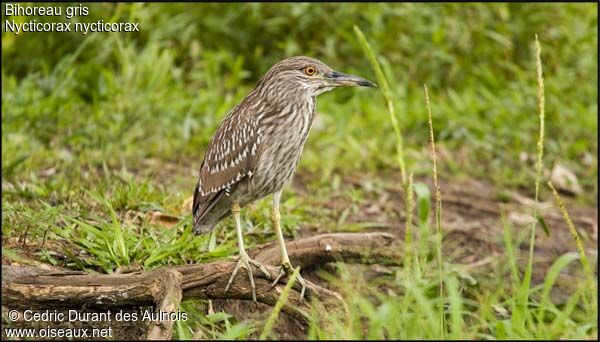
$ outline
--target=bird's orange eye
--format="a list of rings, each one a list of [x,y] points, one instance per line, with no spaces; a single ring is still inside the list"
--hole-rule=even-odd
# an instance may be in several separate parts
[[[304,68],[304,73],[309,76],[314,76],[312,75],[316,74],[316,68],[312,66],[307,66],[309,67]]]

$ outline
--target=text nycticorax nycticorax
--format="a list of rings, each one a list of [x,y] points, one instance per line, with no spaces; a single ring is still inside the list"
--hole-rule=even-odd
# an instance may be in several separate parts
[[[273,284],[277,283],[282,276],[292,271],[281,229],[279,206],[283,186],[290,180],[296,169],[315,114],[316,96],[340,86],[358,86],[375,87],[374,83],[357,76],[335,71],[319,60],[307,57],[292,57],[283,60],[272,66],[251,92],[222,120],[206,151],[199,172],[199,180],[194,192],[193,207],[194,232],[198,234],[209,232],[220,221],[232,213],[236,226],[239,249],[239,260],[226,287],[226,292],[240,267],[246,268],[250,278],[253,300],[256,296],[251,264],[257,267],[269,277],[269,273],[261,264],[249,258],[244,247],[240,218],[240,207],[273,193],[272,213],[271,217],[281,251],[281,270]],[[306,288],[305,281],[299,276],[299,281],[302,285],[301,298]]]

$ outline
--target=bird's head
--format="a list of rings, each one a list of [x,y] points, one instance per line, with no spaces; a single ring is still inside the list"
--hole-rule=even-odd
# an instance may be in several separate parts
[[[302,56],[288,58],[281,61],[272,66],[259,83],[258,87],[268,93],[276,95],[287,95],[292,94],[307,95],[313,97],[342,86],[352,86],[377,87],[377,85],[361,77],[336,71],[324,63],[316,59]]]

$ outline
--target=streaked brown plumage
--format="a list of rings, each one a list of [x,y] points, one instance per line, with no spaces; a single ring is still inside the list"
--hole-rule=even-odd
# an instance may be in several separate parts
[[[277,207],[277,213],[273,213],[277,232],[280,237],[279,213],[278,207],[281,190],[294,173],[298,163],[314,117],[317,96],[338,86],[350,85],[367,86],[376,86],[372,83],[357,76],[335,72],[328,66],[317,59],[299,56],[285,59],[274,65],[258,83],[254,89],[223,119],[206,150],[199,174],[199,179],[194,193],[193,210],[194,233],[204,233],[212,230],[217,223],[232,213],[237,214],[239,207],[271,194],[276,194],[273,205]],[[241,238],[241,230],[237,226],[240,249],[240,258],[246,257]],[[287,253],[281,236],[282,258],[287,259]],[[282,260],[285,271],[290,272],[289,260]],[[246,261],[243,266],[250,270]]]

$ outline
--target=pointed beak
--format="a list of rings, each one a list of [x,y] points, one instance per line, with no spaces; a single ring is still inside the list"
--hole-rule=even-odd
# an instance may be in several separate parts
[[[378,86],[374,83],[358,76],[350,74],[347,74],[335,71],[325,74],[325,79],[329,82],[331,86],[353,86],[372,87],[376,87]]]

